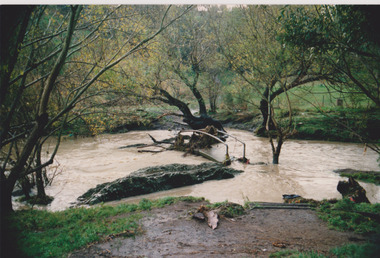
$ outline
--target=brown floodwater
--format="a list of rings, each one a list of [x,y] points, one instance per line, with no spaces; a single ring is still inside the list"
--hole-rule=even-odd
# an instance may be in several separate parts
[[[147,195],[123,199],[122,202],[136,202],[143,198],[156,198],[166,196],[191,196],[204,197],[212,202],[230,201],[243,204],[245,200],[254,201],[282,202],[282,194],[297,194],[307,198],[319,200],[326,198],[341,198],[336,188],[339,180],[343,179],[332,170],[347,168],[367,170],[378,170],[377,154],[371,150],[365,151],[364,146],[360,144],[314,141],[289,140],[284,143],[280,158],[280,165],[270,165],[272,158],[270,146],[267,139],[256,137],[250,132],[230,128],[228,132],[246,143],[246,156],[251,163],[263,162],[269,165],[249,165],[233,162],[231,167],[245,171],[234,178],[218,181],[208,181],[200,184]],[[128,148],[118,149],[122,146],[140,143],[153,143],[147,133],[159,140],[175,136],[175,132],[160,130],[153,131],[136,131],[120,134],[107,134],[89,138],[65,138],[62,142],[54,164],[57,173],[51,185],[46,188],[46,193],[55,198],[48,210],[60,210],[70,207],[71,203],[76,201],[77,197],[98,184],[109,182],[128,175],[141,168],[173,163],[198,164],[209,161],[200,156],[188,155],[175,151],[166,151],[158,153],[139,153],[137,148]],[[369,183],[359,183],[366,189],[369,200],[374,203],[380,202],[380,187]],[[243,156],[243,145],[230,137],[227,141],[230,155],[238,158]],[[225,148],[222,144],[209,151],[216,157],[223,158],[225,153]],[[156,146],[150,150],[160,150]]]

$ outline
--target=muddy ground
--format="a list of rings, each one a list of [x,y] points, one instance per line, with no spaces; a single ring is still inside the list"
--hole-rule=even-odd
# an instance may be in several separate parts
[[[145,212],[141,224],[142,233],[130,238],[119,237],[95,244],[86,248],[73,252],[69,257],[205,257],[267,257],[272,253],[286,249],[305,251],[315,250],[319,253],[328,255],[331,248],[349,243],[363,243],[367,240],[363,236],[350,232],[341,232],[328,229],[327,224],[318,218],[317,213],[310,209],[256,209],[248,210],[245,214],[232,219],[221,217],[217,228],[213,230],[204,222],[193,219],[192,214],[203,204],[200,202],[196,203],[180,202],[175,204]]]

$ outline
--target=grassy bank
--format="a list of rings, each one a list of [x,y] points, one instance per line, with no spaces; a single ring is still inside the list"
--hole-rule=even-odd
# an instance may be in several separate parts
[[[347,177],[351,177],[357,180],[369,183],[373,183],[377,185],[380,185],[380,172],[376,171],[365,171],[349,169],[339,169],[334,171],[334,172],[339,173],[340,176]]]
[[[365,203],[355,203],[348,199],[342,199],[335,203],[327,202],[321,202],[318,208],[318,213],[320,218],[328,222],[329,226],[333,229],[344,231],[353,231],[357,233],[364,234],[373,234],[380,233],[380,203],[373,204]]]
[[[294,117],[297,133],[294,138],[301,139],[324,140],[330,141],[353,142],[360,142],[360,137],[371,142],[379,142],[380,138],[380,133],[377,131],[380,126],[380,110],[374,109],[370,110],[362,109],[349,109],[337,108],[335,109],[330,109],[324,110],[320,113],[312,112],[307,112],[297,111]]]
[[[3,233],[3,240],[9,242],[1,244],[8,249],[3,251],[11,251],[8,257],[63,257],[73,250],[78,249],[92,243],[105,240],[110,237],[118,236],[131,237],[142,232],[138,222],[142,217],[141,212],[153,208],[172,204],[179,201],[184,201],[193,202],[203,200],[203,198],[183,197],[169,197],[152,201],[145,199],[141,200],[138,204],[122,204],[114,207],[105,205],[91,208],[75,208],[57,212],[50,212],[42,210],[31,210],[17,211],[10,216],[5,222],[7,226],[7,230]]]
[[[359,136],[363,139],[373,143],[380,143],[380,134],[378,130],[380,127],[380,110],[374,109],[370,110],[364,109],[354,109],[330,108],[318,112],[308,109],[305,110],[297,109],[293,111],[293,119],[295,128],[298,132],[291,138],[295,139],[314,140],[349,142],[361,142]],[[215,115],[217,119],[221,120],[223,123],[232,128],[254,130],[258,132],[257,128],[261,126],[262,118],[258,112],[240,111],[238,112],[224,111]],[[277,122],[286,124],[288,115],[286,112],[278,112]],[[266,136],[264,129],[258,136]]]
[[[130,237],[142,233],[139,221],[143,216],[141,212],[157,207],[163,207],[180,201],[195,202],[204,200],[203,198],[185,197],[168,197],[152,201],[144,199],[137,204],[123,204],[116,206],[108,206],[104,205],[90,208],[76,208],[58,212],[51,212],[39,210],[32,210],[18,211],[11,215],[6,222],[8,227],[6,238],[10,241],[6,246],[8,250],[13,249],[10,257],[62,257],[75,250],[96,242],[103,241],[117,236]],[[325,201],[321,202],[317,210],[320,217],[327,222],[330,227],[337,230],[348,230],[367,235],[374,240],[363,245],[348,245],[332,249],[330,255],[340,257],[371,257],[380,251],[375,237],[380,233],[380,224],[378,220],[380,216],[380,204],[357,204],[345,199],[333,203]],[[217,208],[226,211],[229,215],[238,216],[244,214],[243,207],[225,202],[207,205],[211,208]],[[271,257],[324,257],[315,252],[303,253],[293,250],[285,250],[275,254]]]

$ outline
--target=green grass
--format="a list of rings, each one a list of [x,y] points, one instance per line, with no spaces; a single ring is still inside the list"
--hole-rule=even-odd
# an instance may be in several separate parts
[[[322,140],[348,142],[362,142],[358,135],[367,142],[374,143],[380,143],[380,134],[377,132],[380,125],[380,110],[375,108],[370,109],[371,103],[367,98],[360,96],[356,96],[354,100],[351,94],[343,94],[336,92],[329,92],[325,86],[321,83],[314,83],[300,87],[297,87],[289,91],[289,97],[291,102],[293,119],[297,133],[292,138],[297,139]],[[245,94],[246,100],[256,104],[245,110],[238,112],[230,108],[230,105],[223,104],[224,110],[219,110],[217,117],[223,121],[234,122],[238,124],[246,123],[252,127],[260,126],[262,119],[258,109],[260,101],[260,95],[252,93],[250,94]],[[279,97],[273,100],[273,104],[276,119],[279,124],[287,124],[289,110],[285,94],[281,94]],[[343,100],[343,105],[338,107],[337,103],[338,98]],[[266,136],[265,130],[258,130],[260,136]]]
[[[8,218],[7,223],[9,226],[7,237],[11,239],[17,239],[17,248],[23,256],[38,257],[62,257],[74,250],[85,246],[91,243],[104,240],[108,236],[112,234],[121,234],[132,237],[140,232],[139,220],[143,217],[140,211],[149,210],[156,207],[161,207],[181,201],[195,202],[204,200],[203,198],[185,197],[168,197],[152,201],[143,198],[138,204],[122,204],[114,207],[112,206],[101,205],[97,207],[87,208],[75,208],[57,212],[50,212],[42,210],[33,210],[17,211]]]
[[[359,173],[361,172],[350,174],[352,173],[347,173],[341,172],[343,173],[338,173],[342,176],[347,177],[351,177],[358,180],[370,183],[373,183],[377,185],[380,185],[380,174],[379,172],[375,172],[367,173],[369,172],[363,173]]]
[[[380,204],[374,204],[362,203],[358,204],[353,202],[348,199],[343,199],[333,204],[326,201],[321,203],[318,209],[318,211],[320,218],[328,222],[329,227],[337,230],[344,231],[352,231],[363,234],[366,233],[380,233],[380,224],[378,220],[377,222],[376,216],[380,216]]]
[[[240,204],[231,203],[226,200],[227,201],[214,203],[206,206],[211,209],[219,209],[219,210],[218,214],[221,215],[231,218],[243,215],[244,213],[245,215],[245,210],[243,206],[239,205]]]
[[[332,248],[331,253],[337,257],[362,258],[367,257],[377,257],[377,256],[380,252],[380,246],[376,244],[372,243],[367,243],[365,244],[348,244],[341,247]]]

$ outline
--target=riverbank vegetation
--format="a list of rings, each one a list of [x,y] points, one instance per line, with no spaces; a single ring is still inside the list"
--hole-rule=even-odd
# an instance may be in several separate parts
[[[380,185],[380,177],[379,172],[375,171],[364,171],[349,169],[339,169],[334,171],[334,172],[339,173],[340,176],[347,177],[351,177],[358,180],[365,182],[372,183],[378,185]]]
[[[140,212],[182,201],[189,202],[195,202],[202,201],[204,198],[184,197],[167,197],[157,200],[152,200],[143,199],[137,204],[122,204],[114,207],[105,205],[88,208],[75,208],[57,212],[51,212],[44,210],[30,210],[18,211],[12,214],[6,221],[7,239],[2,239],[8,247],[10,251],[15,252],[11,256],[16,257],[18,253],[20,257],[62,257],[74,250],[99,241],[105,241],[109,238],[120,237],[132,237],[137,234],[141,234],[142,230],[139,225],[139,221],[143,216]]]
[[[75,250],[96,243],[119,237],[131,237],[143,233],[139,221],[144,215],[140,212],[157,208],[161,208],[179,202],[204,202],[204,198],[184,197],[166,197],[158,200],[143,199],[137,204],[122,204],[115,206],[102,205],[89,208],[74,208],[56,212],[51,212],[43,210],[27,210],[14,212],[6,221],[9,232],[7,245],[15,252],[19,251],[21,256],[38,257],[62,257]],[[344,231],[348,230],[357,232],[361,234],[380,234],[380,204],[356,204],[346,198],[333,203],[326,201],[321,201],[317,209],[321,218],[327,222],[334,229]],[[366,245],[348,245],[331,250],[332,255],[348,255],[354,257],[370,257],[363,254],[375,254],[378,250],[378,246],[370,240]],[[227,202],[208,204],[208,207],[220,209],[224,216],[231,218],[243,215],[245,212],[242,206]],[[297,257],[301,254],[311,258],[313,253],[300,253],[294,250],[290,250],[273,254],[274,257]]]

